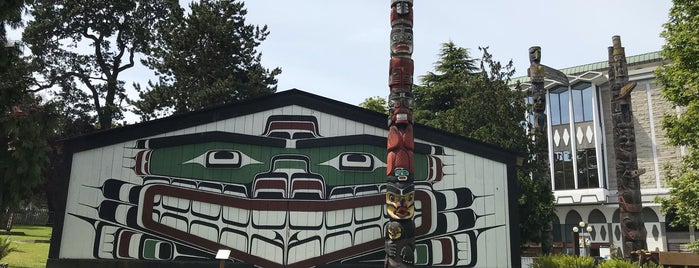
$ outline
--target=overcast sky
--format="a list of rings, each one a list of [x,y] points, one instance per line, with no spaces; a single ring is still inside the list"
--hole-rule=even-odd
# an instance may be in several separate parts
[[[659,35],[668,17],[671,0],[420,0],[414,0],[414,42],[415,82],[420,83],[420,77],[432,70],[442,43],[452,41],[458,46],[468,48],[474,58],[481,57],[478,46],[487,46],[496,59],[505,62],[513,60],[517,71],[516,76],[525,76],[528,65],[528,47],[542,46],[542,63],[558,69],[607,60],[607,47],[611,45],[612,35],[620,35],[628,56],[661,50],[664,41]],[[389,32],[390,0],[353,0],[349,1],[327,0],[249,0],[244,2],[248,12],[246,19],[248,24],[267,25],[271,35],[257,48],[262,54],[263,65],[267,68],[282,67],[282,74],[278,76],[278,91],[295,88],[355,105],[372,96],[388,96]],[[144,83],[153,78],[151,70],[141,67],[129,69],[121,78],[129,85],[133,82]],[[19,34],[15,31],[14,38],[18,39]]]
[[[529,65],[528,48],[537,45],[542,47],[542,63],[555,68],[563,68],[607,60],[607,47],[612,45],[612,35],[620,35],[628,56],[661,50],[664,40],[659,36],[663,23],[667,22],[670,0],[459,0],[414,0],[414,41],[415,81],[419,82],[421,76],[432,70],[442,43],[452,41],[458,46],[468,48],[474,58],[481,57],[478,46],[487,46],[496,59],[505,62],[513,59],[517,71],[516,76],[524,76]],[[295,88],[352,104],[358,104],[368,97],[388,95],[389,29],[390,0],[354,0],[350,1],[306,0],[287,1],[271,0],[246,1],[248,23],[268,26],[271,35],[259,48],[265,68],[282,67],[278,85],[279,91]]]

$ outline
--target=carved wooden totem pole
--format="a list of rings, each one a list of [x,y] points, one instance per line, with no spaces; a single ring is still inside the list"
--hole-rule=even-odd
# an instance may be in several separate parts
[[[414,263],[415,238],[414,209],[414,191],[413,154],[414,146],[412,113],[413,105],[412,89],[414,64],[411,58],[413,47],[413,32],[412,28],[413,20],[412,0],[391,0],[391,10],[390,21],[391,25],[390,44],[391,57],[389,67],[389,84],[390,92],[388,104],[389,110],[387,149],[386,188],[386,210],[389,220],[386,229],[386,252],[385,267],[412,267]]]
[[[544,66],[540,64],[541,54],[541,48],[537,46],[529,47],[529,52],[530,66],[528,70],[528,76],[530,77],[531,89],[533,100],[534,130],[539,131],[539,133],[546,133],[547,129],[546,124],[547,120],[545,112],[546,102],[546,92],[544,86],[545,71]]]
[[[611,89],[612,99],[611,104],[615,151],[616,157],[616,172],[620,213],[620,222],[622,233],[623,254],[628,259],[632,251],[646,249],[646,232],[642,215],[642,205],[639,176],[646,170],[639,170],[638,166],[635,139],[635,134],[630,92],[635,88],[636,82],[629,82],[625,52],[619,36],[613,36],[613,46],[608,48],[609,58],[609,82]]]
[[[533,112],[533,130],[536,131],[535,147],[544,151],[536,151],[536,158],[544,160],[548,165],[548,150],[547,127],[547,118],[545,113],[546,107],[546,91],[544,86],[545,70],[545,66],[540,64],[541,56],[541,48],[537,46],[529,47],[529,52],[530,66],[528,70],[528,76],[530,77],[531,89],[531,93],[533,101],[532,114]],[[552,231],[553,229],[552,222],[548,222],[542,229],[541,233],[542,237],[541,247],[543,254],[552,254],[553,235]],[[538,175],[538,179],[543,180],[545,184],[550,182],[550,177],[548,172],[544,172]]]

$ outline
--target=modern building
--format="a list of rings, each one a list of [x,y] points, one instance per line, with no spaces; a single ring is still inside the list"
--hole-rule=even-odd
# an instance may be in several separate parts
[[[545,86],[547,92],[547,126],[550,158],[551,181],[556,203],[556,218],[554,222],[554,247],[564,252],[572,252],[573,228],[584,222],[586,228],[577,228],[589,241],[592,255],[600,254],[600,249],[614,245],[621,249],[621,228],[619,222],[619,207],[617,193],[616,165],[611,114],[611,94],[607,74],[609,67],[608,60],[559,70],[568,76],[570,87],[547,79]],[[660,205],[654,199],[668,194],[666,183],[667,172],[664,168],[665,164],[678,163],[685,149],[669,146],[661,124],[663,117],[677,112],[661,95],[661,88],[655,81],[654,70],[665,62],[657,52],[643,54],[627,57],[629,80],[637,83],[631,95],[639,169],[645,169],[645,173],[640,176],[641,191],[643,198],[643,216],[647,233],[647,243],[649,250],[680,250],[683,244],[696,240],[695,231],[687,227],[674,228],[669,226],[670,218],[660,212]],[[526,88],[530,87],[528,76],[515,79]]]

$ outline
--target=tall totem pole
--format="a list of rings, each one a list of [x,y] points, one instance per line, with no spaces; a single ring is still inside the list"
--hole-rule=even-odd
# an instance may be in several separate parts
[[[390,21],[391,25],[390,44],[391,57],[389,67],[389,84],[390,92],[388,104],[389,108],[387,147],[386,190],[386,212],[389,218],[386,228],[386,252],[385,267],[412,267],[414,263],[415,235],[414,210],[414,183],[413,157],[414,153],[413,122],[412,116],[413,102],[412,89],[414,64],[411,58],[413,49],[413,19],[412,0],[391,0],[391,10]]]
[[[639,176],[643,174],[646,170],[638,170],[634,124],[631,101],[631,92],[636,86],[636,82],[629,82],[627,65],[624,48],[621,44],[620,36],[613,36],[613,46],[608,48],[609,58],[609,83],[611,87],[612,100],[611,104],[615,154],[616,154],[616,172],[619,204],[620,210],[620,223],[622,231],[622,247],[625,258],[629,258],[632,251],[646,249],[646,232],[642,215],[642,205]]]
[[[544,161],[548,167],[548,152],[547,125],[547,118],[545,113],[546,107],[546,91],[544,85],[544,80],[546,72],[545,66],[540,64],[541,56],[541,48],[537,46],[529,47],[529,52],[530,66],[528,70],[528,76],[530,77],[531,89],[531,93],[533,101],[532,113],[534,118],[533,123],[533,129],[535,132],[535,143],[536,157],[537,161]],[[542,241],[541,242],[542,254],[551,254],[553,241],[552,222],[548,222],[541,230]],[[537,175],[535,179],[543,180],[544,183],[549,183],[550,177],[548,172],[543,172]]]

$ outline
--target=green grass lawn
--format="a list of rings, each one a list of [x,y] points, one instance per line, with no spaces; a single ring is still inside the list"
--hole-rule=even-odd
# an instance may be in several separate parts
[[[24,232],[26,235],[17,235],[9,236],[16,251],[3,258],[0,262],[7,263],[12,267],[32,268],[37,267],[45,267],[49,249],[49,243],[44,242],[38,243],[32,242],[35,240],[49,241],[53,228],[45,226],[27,226],[17,225],[12,228],[12,232]],[[8,237],[8,235],[0,235],[0,237]]]

